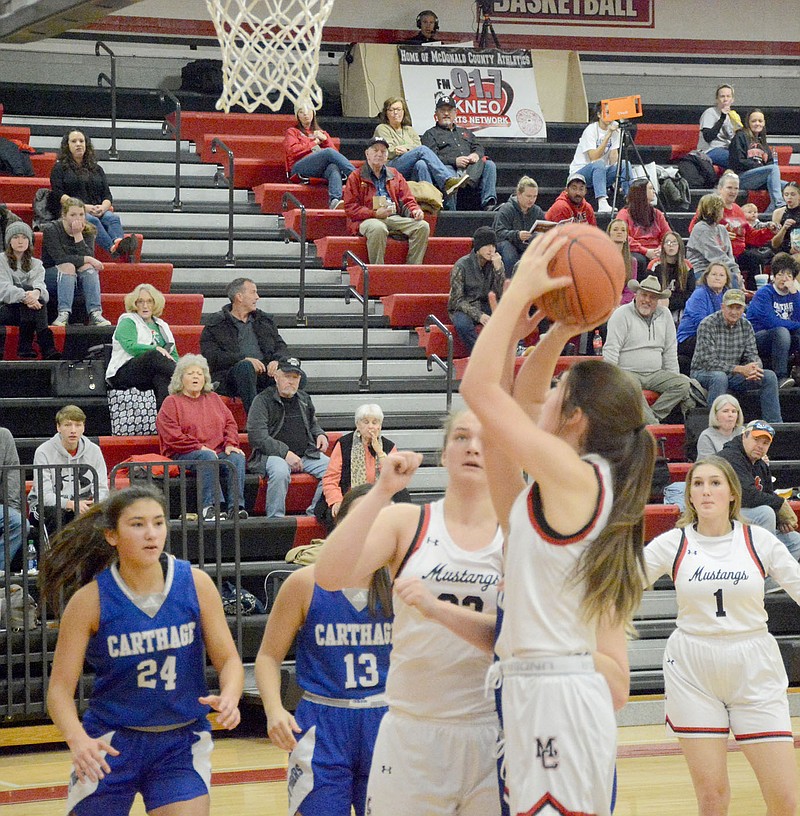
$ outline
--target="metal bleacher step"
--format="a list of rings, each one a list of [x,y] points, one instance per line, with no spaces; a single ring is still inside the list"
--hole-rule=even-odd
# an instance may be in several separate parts
[[[225,258],[228,248],[228,240],[221,238],[204,239],[200,238],[152,238],[148,237],[143,244],[142,261],[157,261],[165,259],[204,257],[211,261],[214,257]],[[300,248],[298,244],[287,244],[282,241],[273,240],[237,239],[234,235],[234,257],[245,257],[256,259],[271,257],[276,258],[300,258]]]
[[[202,235],[207,235],[213,232],[224,232],[227,238],[228,220],[227,212],[200,213],[184,212],[125,212],[125,229],[130,232],[144,232],[149,243],[151,236],[166,235],[173,231],[175,235],[186,235],[196,231]],[[282,239],[283,220],[278,216],[254,213],[234,213],[234,223],[235,237],[257,231],[265,238]]]

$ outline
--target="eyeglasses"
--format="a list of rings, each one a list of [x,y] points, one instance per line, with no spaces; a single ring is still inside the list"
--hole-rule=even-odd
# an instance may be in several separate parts
[[[150,298],[145,299],[141,298],[134,302],[135,305],[151,305],[155,303],[154,299]]]
[[[663,243],[664,246],[676,246],[680,243],[676,240],[672,239],[673,240],[665,240]]]

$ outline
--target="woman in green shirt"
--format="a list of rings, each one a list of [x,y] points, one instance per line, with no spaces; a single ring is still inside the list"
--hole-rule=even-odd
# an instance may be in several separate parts
[[[160,318],[165,304],[165,297],[155,287],[145,283],[138,286],[124,297],[126,311],[119,317],[112,341],[112,354],[106,373],[106,380],[112,388],[123,390],[133,388],[145,391],[153,390],[159,408],[168,394],[168,388],[178,356],[173,335],[168,324]]]

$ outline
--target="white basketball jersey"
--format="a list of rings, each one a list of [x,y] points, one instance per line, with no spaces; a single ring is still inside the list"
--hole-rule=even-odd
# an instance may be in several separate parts
[[[386,686],[387,697],[391,708],[414,716],[438,719],[471,719],[477,716],[494,717],[494,701],[485,695],[484,686],[486,672],[491,663],[491,656],[471,645],[440,624],[429,620],[395,596],[395,616],[389,674]],[[398,575],[420,578],[437,598],[488,613],[496,612],[497,589],[502,569],[502,534],[500,527],[489,545],[477,551],[465,551],[455,544],[446,530],[443,499],[421,509],[420,525]]]
[[[646,546],[644,552],[647,579],[649,584],[664,574],[670,575],[675,585],[678,604],[677,627],[688,634],[698,635],[721,634],[743,634],[767,630],[767,615],[764,604],[764,579],[770,574],[796,601],[800,602],[800,567],[782,543],[765,529],[734,522],[733,530],[720,538],[703,536],[692,527],[672,530],[659,536]]]
[[[548,528],[543,516],[536,483],[521,492],[514,503],[509,518],[510,528],[505,559],[504,579],[503,620],[496,651],[500,659],[553,655],[588,653],[596,649],[595,626],[586,624],[580,611],[584,593],[583,586],[572,581],[580,555],[605,527],[613,502],[612,477],[607,462],[598,456],[586,456],[586,460],[594,466],[599,484],[598,502],[591,520],[575,535],[564,537]]]

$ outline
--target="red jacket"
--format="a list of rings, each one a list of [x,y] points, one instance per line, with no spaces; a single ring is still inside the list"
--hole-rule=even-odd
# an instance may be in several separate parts
[[[304,131],[297,127],[292,127],[287,130],[285,135],[283,144],[286,161],[287,173],[290,173],[293,166],[298,160],[311,153],[317,143],[313,137],[313,131]],[[335,147],[328,132],[322,131],[325,135],[325,140],[318,145],[322,148]]]
[[[664,215],[660,210],[653,208],[653,221],[648,228],[634,222],[627,207],[620,210],[617,217],[626,223],[628,230],[628,238],[631,251],[646,255],[647,250],[659,248],[664,237],[671,229]]]
[[[741,255],[747,247],[760,247],[769,244],[774,234],[769,228],[754,229],[747,221],[745,214],[738,204],[734,203],[731,207],[724,208],[721,224],[726,227],[730,237],[734,257]],[[689,224],[689,234],[697,222],[697,215],[695,214]]]
[[[359,234],[359,226],[361,222],[374,217],[373,197],[378,193],[369,166],[366,162],[358,169],[350,174],[344,187],[343,196],[347,218],[348,231],[353,235]],[[387,179],[386,183],[387,193],[395,204],[397,214],[412,218],[416,212],[421,210],[403,176],[393,168],[386,166]]]
[[[546,219],[552,221],[559,222],[572,218],[576,222],[584,222],[596,226],[596,220],[593,208],[585,199],[578,208],[570,201],[566,189],[557,198],[546,214]]]

